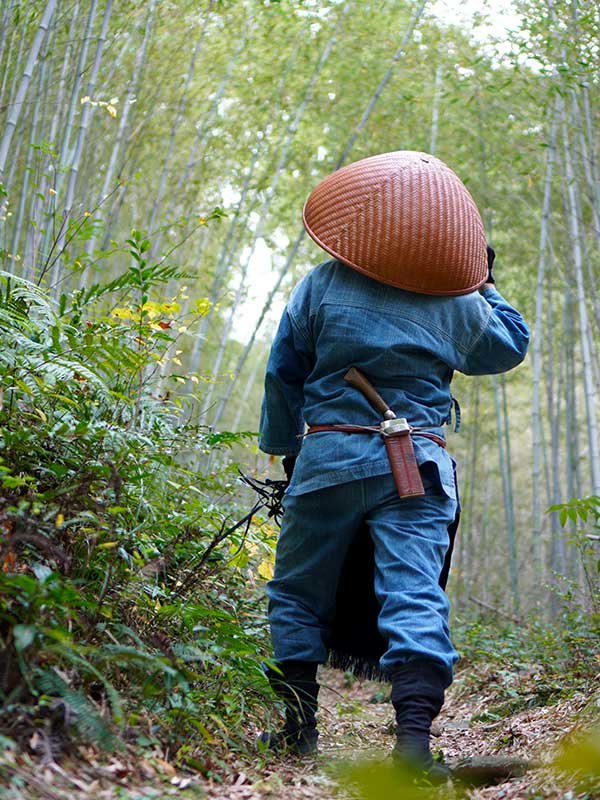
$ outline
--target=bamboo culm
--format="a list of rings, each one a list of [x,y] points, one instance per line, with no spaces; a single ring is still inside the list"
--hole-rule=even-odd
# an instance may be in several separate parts
[[[546,279],[546,264],[549,242],[549,229],[552,193],[552,186],[556,149],[557,116],[555,107],[552,113],[550,141],[547,153],[540,231],[536,294],[536,305],[532,349],[532,530],[532,544],[533,566],[536,587],[541,585],[542,560],[541,545],[543,526],[541,476],[543,445],[541,395],[540,388],[542,371],[544,306],[544,291]]]
[[[12,140],[28,91],[41,48],[49,28],[57,6],[57,0],[48,0],[46,7],[27,57],[26,65],[15,95],[11,100],[10,109],[5,123],[3,136],[0,142],[0,182],[4,174]]]
[[[564,157],[568,211],[568,219],[577,291],[577,303],[579,315],[579,327],[586,408],[591,487],[592,494],[600,495],[600,449],[596,403],[596,391],[592,368],[586,293],[584,283],[580,227],[577,212],[577,200],[578,184],[574,173],[567,124],[567,114],[564,102],[561,97],[561,113],[563,132]]]

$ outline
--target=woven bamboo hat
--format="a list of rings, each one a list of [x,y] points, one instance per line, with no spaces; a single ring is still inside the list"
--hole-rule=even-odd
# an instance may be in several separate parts
[[[469,192],[455,173],[436,157],[416,151],[397,151],[365,158],[338,170],[322,181],[311,193],[304,207],[303,220],[308,233],[318,245],[342,262],[380,282],[418,293],[433,295],[458,295],[472,292],[484,283],[488,275],[485,232],[479,212]]]

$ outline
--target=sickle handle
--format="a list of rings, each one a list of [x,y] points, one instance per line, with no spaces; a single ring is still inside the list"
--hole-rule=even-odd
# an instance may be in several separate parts
[[[351,367],[344,376],[344,379],[361,392],[368,400],[375,409],[380,412],[385,419],[392,419],[396,418],[394,413],[372,385],[364,374],[355,367]]]

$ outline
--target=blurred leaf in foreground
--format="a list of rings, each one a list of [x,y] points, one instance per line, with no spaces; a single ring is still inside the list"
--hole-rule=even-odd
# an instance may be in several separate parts
[[[555,769],[573,776],[578,791],[592,792],[600,790],[600,727],[588,731],[576,739],[563,744],[554,764]]]
[[[363,800],[391,800],[395,798],[403,800],[425,800],[438,797],[455,798],[462,796],[461,788],[447,782],[441,785],[432,785],[423,774],[418,776],[409,768],[403,768],[391,760],[387,762],[377,761],[367,761],[348,763],[341,767],[336,776],[340,784],[351,791],[352,795]]]

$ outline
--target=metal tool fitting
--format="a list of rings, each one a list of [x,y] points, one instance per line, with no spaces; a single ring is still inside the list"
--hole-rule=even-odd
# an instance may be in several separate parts
[[[406,418],[398,418],[394,419],[387,419],[380,423],[381,431],[383,435],[391,435],[399,433],[408,432],[412,429]]]

